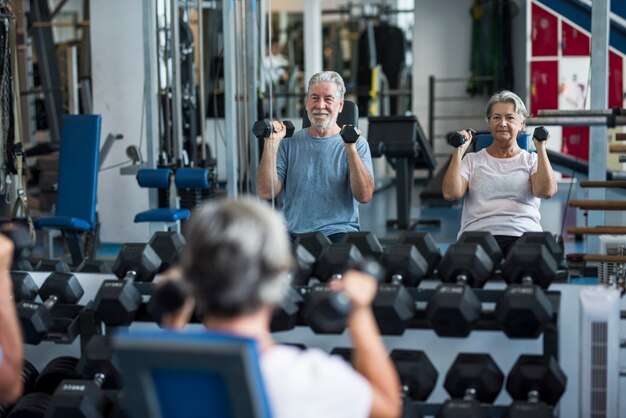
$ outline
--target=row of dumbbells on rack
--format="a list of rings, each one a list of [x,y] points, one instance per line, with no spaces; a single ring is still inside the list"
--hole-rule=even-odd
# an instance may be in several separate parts
[[[545,330],[555,331],[559,300],[558,293],[545,291],[559,273],[558,265],[563,253],[549,234],[530,234],[523,237],[504,259],[493,237],[487,233],[466,233],[441,256],[430,235],[423,233],[408,233],[396,244],[390,244],[385,249],[371,233],[348,234],[344,243],[331,244],[320,234],[306,234],[298,237],[294,245],[298,268],[288,295],[275,314],[272,324],[272,331],[286,331],[298,325],[310,326],[315,333],[342,333],[350,310],[349,301],[340,293],[330,291],[325,282],[338,277],[349,268],[363,268],[380,281],[373,307],[381,332],[387,335],[400,335],[408,328],[431,328],[441,337],[466,337],[473,329],[502,330],[511,338],[536,338]],[[12,272],[15,298],[26,344],[36,344],[44,339],[70,342],[84,329],[76,319],[95,312],[94,323],[101,321],[110,326],[125,326],[134,321],[158,321],[164,309],[170,310],[182,303],[184,296],[173,286],[161,286],[153,296],[155,286],[152,281],[158,272],[168,267],[184,244],[183,236],[173,233],[159,233],[147,244],[124,244],[111,270],[119,279],[104,280],[95,296],[87,305],[89,309],[77,304],[84,292],[75,274],[67,271],[53,271],[38,289],[29,272]],[[508,284],[505,290],[481,289],[487,281],[501,276]],[[419,286],[422,279],[436,277],[443,283],[434,288]],[[495,303],[495,310],[483,310],[483,303]],[[379,263],[365,262],[372,258]]]
[[[451,398],[443,403],[426,403],[437,382],[439,374],[425,353],[418,350],[395,349],[390,353],[390,357],[401,379],[404,403],[403,418],[418,418],[423,416],[476,418],[498,416],[510,418],[523,417],[541,418],[554,416],[553,408],[558,402],[565,390],[567,378],[553,357],[538,355],[521,355],[509,372],[505,387],[514,402],[508,406],[493,405],[504,384],[504,374],[490,355],[482,353],[459,353],[447,372],[443,385]],[[94,336],[87,344],[81,358],[66,356],[56,358],[46,365],[40,374],[31,363],[26,360],[22,375],[25,389],[24,396],[14,405],[0,405],[0,418],[45,418],[125,418],[123,394],[123,379],[112,358],[113,351],[108,337]],[[350,361],[350,348],[338,348],[331,351]]]

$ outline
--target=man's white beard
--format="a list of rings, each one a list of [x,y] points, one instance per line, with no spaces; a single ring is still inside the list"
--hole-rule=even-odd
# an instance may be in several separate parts
[[[312,127],[321,132],[324,132],[330,129],[336,122],[336,118],[332,118],[327,114],[325,119],[319,122],[317,118],[315,117],[316,115],[309,111],[308,116],[311,123]]]

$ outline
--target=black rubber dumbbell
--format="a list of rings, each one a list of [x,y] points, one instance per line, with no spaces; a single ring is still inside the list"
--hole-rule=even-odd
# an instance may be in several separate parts
[[[97,273],[108,274],[112,273],[111,267],[108,263],[104,261],[87,258],[85,258],[79,265],[75,270],[75,272],[88,273]]]
[[[496,398],[501,390],[504,379],[503,373],[489,354],[473,353],[459,353],[446,375],[444,386],[452,399],[443,403],[436,416],[438,418],[454,418],[458,417],[471,418],[486,418],[487,415],[479,403],[492,403]]]
[[[459,238],[457,242],[460,243],[476,243],[482,246],[485,251],[491,259],[494,265],[494,268],[499,268],[503,260],[503,253],[498,243],[491,233],[487,231],[465,231]]]
[[[270,326],[271,331],[274,332],[284,331],[293,329],[297,324],[300,311],[304,302],[304,298],[298,289],[290,287],[279,306],[275,308],[271,321]]]
[[[552,304],[543,290],[549,286],[556,276],[558,266],[544,245],[536,244],[524,244],[516,243],[509,252],[506,259],[502,265],[502,275],[509,285],[496,304],[495,317],[509,338],[537,338],[552,318],[554,311]]]
[[[395,349],[390,353],[390,357],[399,375],[402,387],[403,395],[414,401],[425,401],[430,395],[434,388],[438,378],[438,372],[424,351],[401,349]]]
[[[40,272],[59,272],[68,273],[72,271],[68,263],[64,261],[56,259],[41,259],[36,263],[34,270]]]
[[[344,125],[341,129],[340,131],[340,135],[344,142],[345,143],[356,143],[361,134],[360,130],[354,126],[352,125]]]
[[[426,275],[428,271],[428,263],[415,246],[411,244],[391,244],[386,247],[381,257],[381,263],[386,272],[385,282],[394,283],[409,287],[416,287]]]
[[[39,294],[44,303],[37,303],[29,301],[22,301],[18,303],[16,308],[22,329],[25,342],[31,344],[39,344],[53,325],[53,317],[51,311],[58,303],[74,304],[83,296],[84,291],[75,275],[69,273],[53,272],[44,282],[39,290]]]
[[[156,231],[148,243],[154,250],[161,260],[161,264],[158,270],[159,273],[164,271],[178,264],[181,251],[185,245],[186,241],[183,235],[174,231]]]
[[[121,375],[112,360],[113,349],[109,338],[102,336],[94,336],[89,341],[77,366],[77,371],[83,379],[67,379],[60,382],[55,391],[46,416],[48,418],[105,418],[113,405],[104,390],[118,390],[122,388],[122,380]]]
[[[274,131],[273,125],[271,119],[263,119],[255,122],[252,129],[253,134],[259,139],[268,138]],[[286,130],[285,137],[292,137],[295,130],[295,127],[291,121],[285,120],[283,123]]]
[[[440,251],[430,233],[426,232],[413,232],[405,231],[399,239],[399,244],[410,244],[414,245],[427,262],[428,266],[425,276],[429,277],[433,275],[434,271],[438,266],[442,258]]]
[[[38,289],[34,281],[29,273],[21,271],[11,271],[11,277],[13,288],[13,295],[16,304],[22,301],[33,301],[36,297],[38,293]]]
[[[79,362],[78,358],[71,356],[63,356],[52,359],[44,368],[36,381],[34,391],[52,395],[62,380],[69,379],[78,379],[80,376],[76,369]]]
[[[349,232],[344,234],[340,241],[340,243],[354,244],[365,258],[366,257],[374,260],[379,261],[383,252],[383,248],[378,238],[374,233],[367,231],[359,231],[357,232]]]
[[[506,389],[514,401],[504,413],[502,418],[521,418],[525,417],[542,418],[554,418],[553,408],[561,397],[565,390],[567,382],[566,376],[554,358],[550,356],[534,355],[522,355],[518,359],[509,373],[506,385]]]
[[[320,255],[324,247],[331,245],[331,242],[326,235],[325,235],[320,231],[316,231],[318,232],[303,233],[296,236],[294,243],[301,245],[305,248],[312,254],[315,259],[319,258]]]
[[[492,260],[479,243],[456,243],[449,247],[439,266],[438,275],[444,283],[438,286],[428,302],[426,310],[426,318],[433,329],[439,336],[454,337],[465,337],[470,333],[474,323],[481,315],[482,311],[481,303],[472,288],[481,288],[494,272],[494,266]]]
[[[168,280],[159,284],[153,291],[148,304],[147,309],[155,322],[161,324],[164,315],[174,313],[183,307],[188,298],[192,297],[192,293],[189,286],[186,282],[178,280]]]
[[[547,140],[549,136],[549,132],[548,131],[545,127],[541,126],[535,128],[532,135],[533,139],[539,142],[542,142]]]
[[[107,280],[103,281],[94,299],[93,308],[105,324],[115,326],[131,324],[141,303],[141,295],[135,286],[135,282],[151,282],[161,265],[161,260],[154,250],[149,244],[133,243],[126,243],[122,247],[113,265],[113,272],[120,280]]]
[[[562,237],[556,236],[546,231],[542,232],[526,232],[517,240],[516,244],[540,244],[545,246],[549,253],[554,259],[557,265],[557,268],[567,269],[567,264],[564,255],[564,251],[562,245]],[[561,240],[561,244],[559,243],[559,239]]]
[[[291,273],[292,278],[291,282],[292,286],[307,286],[312,275],[316,260],[309,250],[299,243],[294,242],[291,247],[293,256],[295,263],[294,269]]]
[[[459,131],[456,131],[448,136],[448,144],[454,147],[457,148],[465,144],[467,140],[465,136]],[[470,141],[472,140],[476,132],[475,130],[470,129],[466,130],[470,133]]]
[[[348,296],[343,292],[338,292],[331,290],[327,285],[315,285],[310,287],[302,309],[302,317],[315,333],[337,334],[342,333],[345,328],[347,319],[352,309],[352,304]],[[378,263],[374,261],[362,259],[355,246],[349,245],[354,249],[352,254],[358,254],[359,260],[345,265],[343,270],[339,271],[330,278],[337,280],[341,280],[343,273],[347,270],[352,268],[360,270],[374,277],[380,282],[384,276],[384,272]],[[349,244],[335,244],[333,245],[344,246]]]

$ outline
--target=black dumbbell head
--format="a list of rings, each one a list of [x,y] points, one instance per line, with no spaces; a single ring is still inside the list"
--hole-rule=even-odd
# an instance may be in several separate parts
[[[162,272],[173,266],[178,265],[180,253],[186,242],[186,241],[183,235],[174,231],[157,231],[150,239],[149,243],[161,260],[161,264],[157,272]]]
[[[402,284],[403,286],[416,287],[425,276],[428,270],[428,263],[413,244],[392,244],[386,247],[381,257],[381,263],[385,269],[386,273],[385,281]]]
[[[526,418],[530,417],[535,418],[554,418],[554,413],[551,407],[543,402],[514,401],[505,411],[501,418]]]
[[[418,251],[427,262],[428,264],[428,269],[426,273],[427,277],[432,276],[433,272],[438,266],[441,259],[441,254],[435,242],[430,233],[426,232],[411,232],[407,231],[400,238],[399,243],[415,245]]]
[[[504,375],[490,355],[485,353],[459,353],[449,370],[446,376],[444,386],[447,392],[454,398],[463,398],[467,389],[475,389],[475,398],[483,403],[492,403],[496,398],[501,390],[504,379]]]
[[[46,278],[39,291],[40,296],[44,301],[52,296],[56,296],[58,299],[58,303],[69,304],[77,303],[83,295],[84,291],[80,283],[75,275],[71,273],[54,272]]]
[[[551,356],[537,355],[521,355],[516,362],[509,373],[506,385],[506,389],[513,399],[518,400],[527,400],[530,392],[538,394],[540,400],[551,405],[556,405],[566,388],[567,378],[555,359]]]
[[[557,273],[557,265],[553,257],[543,244],[530,244],[516,243],[511,249],[502,265],[502,276],[507,283],[521,283],[525,281],[531,281],[545,289],[550,285],[555,278]]]
[[[548,251],[553,257],[558,267],[563,262],[564,254],[562,246],[557,242],[557,238],[549,232],[544,231],[542,232],[526,232],[517,240],[516,244],[540,244],[545,246]]]
[[[253,125],[252,131],[255,136],[259,139],[267,138],[271,135],[272,131],[272,125],[270,119],[257,120]]]
[[[285,127],[286,131],[285,137],[288,138],[288,137],[292,137],[295,131],[295,127],[293,123],[292,122],[288,120],[284,120],[283,123]]]
[[[458,243],[475,243],[480,244],[491,259],[496,267],[502,263],[503,259],[503,254],[498,243],[492,234],[487,231],[465,231],[459,238]]]
[[[353,349],[348,347],[334,347],[330,352],[331,355],[335,355],[340,357],[352,365],[352,357]]]
[[[51,400],[51,395],[47,393],[31,393],[20,398],[15,406],[11,410],[7,418],[18,418],[22,417],[29,418],[41,418],[46,416],[46,412]]]
[[[465,144],[466,140],[465,136],[460,132],[456,131],[458,132],[454,132],[448,136],[448,144],[454,147],[457,148],[462,145]]]
[[[485,283],[493,274],[495,268],[492,260],[480,244],[474,243],[459,243],[450,245],[439,266],[438,275],[444,282],[457,282],[461,280],[473,287],[482,288]]]
[[[547,140],[549,136],[549,132],[548,131],[545,127],[541,126],[538,127],[533,130],[533,139],[538,140],[536,141],[542,142]]]
[[[438,287],[430,298],[427,305],[426,312],[426,318],[433,329],[439,336],[450,337],[466,337],[471,332],[473,325],[482,314],[481,302],[471,288],[462,284],[443,284]]]
[[[382,334],[387,335],[402,335],[407,327],[407,321],[413,318],[416,312],[415,303],[414,299],[405,287],[395,284],[386,284],[384,283],[379,285],[376,295],[372,303],[372,307],[377,324]]]
[[[153,248],[149,244],[141,243],[125,243],[122,247],[113,265],[112,269],[115,275],[121,279],[125,277],[128,272],[135,272],[135,281],[151,281],[157,273],[162,261]]]
[[[423,351],[400,349],[395,349],[390,353],[390,357],[399,375],[403,388],[403,392],[415,401],[425,401],[432,392],[438,378],[438,372],[428,357]]]
[[[292,253],[294,257],[295,263],[292,273],[292,279],[291,284],[295,286],[306,286],[313,273],[313,269],[316,261],[314,256],[301,244],[294,242],[292,245]]]
[[[45,416],[47,418],[95,418],[103,417],[106,412],[110,407],[111,402],[107,397],[105,393],[97,384],[92,381],[87,380],[68,379],[61,381],[54,393]]]
[[[54,359],[47,364],[41,372],[35,384],[35,390],[52,395],[61,381],[67,379],[79,379],[80,376],[76,370],[76,367],[79,361],[78,358],[70,356],[63,356]]]
[[[478,401],[474,399],[452,399],[444,402],[437,413],[436,418],[490,418],[483,409]]]
[[[361,231],[357,232],[347,232],[342,238],[340,242],[343,243],[354,244],[363,256],[369,257],[375,260],[379,260],[383,252],[383,248],[380,242],[374,233]]]
[[[117,366],[113,360],[113,348],[111,338],[107,336],[93,336],[86,345],[83,353],[77,367],[77,371],[83,379],[91,380],[99,373],[104,375],[105,379],[101,386],[104,389],[114,389],[118,390],[122,388],[122,376]]]
[[[108,325],[115,326],[127,325],[132,322],[141,303],[141,295],[132,281],[106,280],[102,283],[95,297],[93,304],[93,308],[104,323]]]
[[[324,247],[320,255],[317,260],[314,271],[314,276],[318,278],[320,281],[325,282],[332,278],[333,275],[342,274],[347,270],[353,267],[358,263],[362,261],[363,257],[361,253],[355,245],[346,243],[337,243]]]
[[[30,301],[34,300],[38,292],[38,289],[34,281],[29,273],[25,272],[15,271],[11,271],[11,276],[13,288],[13,293],[16,304],[23,300]]]
[[[324,285],[316,285],[311,287],[302,308],[302,316],[304,320],[315,333],[334,334],[341,334],[345,328],[347,319],[350,313],[352,306],[351,302],[346,294],[342,292],[336,292]]]
[[[356,143],[361,133],[355,126],[351,125],[345,125],[341,128],[340,135],[345,143]]]
[[[538,338],[545,326],[552,319],[553,313],[553,305],[540,287],[536,285],[510,284],[507,288],[498,301],[494,314],[496,319],[501,326],[506,335],[510,338]]]
[[[297,235],[294,243],[302,245],[305,248],[317,259],[320,255],[324,247],[331,245],[331,241],[320,231],[316,231],[318,232],[314,232],[299,234]]]

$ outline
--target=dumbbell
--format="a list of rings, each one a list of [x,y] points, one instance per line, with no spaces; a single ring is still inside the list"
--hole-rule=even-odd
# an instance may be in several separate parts
[[[415,401],[425,401],[433,391],[438,378],[438,372],[424,351],[417,350],[395,349],[390,354],[390,358],[394,365],[398,373],[402,387],[403,395]]]
[[[558,241],[560,238],[546,231],[541,232],[525,232],[516,242],[516,244],[540,244],[545,246],[549,253],[554,259],[557,265],[557,268],[567,268],[562,245]]]
[[[39,290],[39,294],[44,302],[38,303],[24,300],[18,303],[16,308],[20,322],[24,338],[24,342],[30,344],[39,344],[53,325],[53,319],[51,311],[58,303],[74,304],[83,296],[84,291],[75,275],[69,273],[53,272],[46,279]]]
[[[349,124],[343,126],[340,131],[340,135],[344,142],[345,143],[356,143],[361,134],[360,130],[354,126]]]
[[[448,144],[456,148],[457,148],[465,144],[466,140],[467,141],[465,137],[460,131],[456,131],[448,136]],[[470,141],[472,140],[476,132],[475,130],[470,129],[466,130],[470,133]]]
[[[566,376],[554,358],[550,356],[534,355],[521,355],[508,374],[506,389],[514,401],[503,414],[503,418],[554,418],[552,407],[558,402],[565,390],[567,381]]]
[[[102,418],[106,416],[112,405],[104,390],[118,390],[122,388],[122,378],[120,373],[113,363],[112,358],[113,350],[110,338],[102,336],[94,336],[89,341],[77,366],[77,371],[81,377],[92,380],[70,379],[61,381],[54,393],[46,417],[51,418]]]
[[[516,243],[511,249],[502,266],[502,276],[509,285],[497,302],[494,315],[509,338],[537,338],[542,332],[544,327],[552,318],[554,312],[552,304],[543,290],[549,286],[556,276],[558,266],[544,245],[536,244],[524,244]]]
[[[438,275],[444,283],[438,286],[428,302],[426,310],[426,317],[430,325],[439,336],[454,337],[464,337],[469,334],[475,321],[481,316],[482,310],[481,303],[471,287],[481,288],[493,273],[494,269],[493,261],[479,243],[456,243],[449,247],[438,268]]]
[[[383,252],[383,247],[375,234],[368,231],[359,231],[357,232],[351,232],[345,233],[340,241],[340,243],[354,244],[363,256],[370,258],[378,262]]]
[[[22,301],[33,301],[36,297],[38,293],[38,289],[34,281],[29,273],[21,271],[11,271],[11,277],[13,289],[13,295],[16,304]]]
[[[7,416],[7,418],[44,418],[49,404],[51,400],[51,394],[37,392],[28,394],[20,398],[16,404],[11,410]]]
[[[112,271],[120,280],[107,280],[103,281],[94,299],[93,308],[105,324],[115,326],[128,325],[134,318],[142,300],[141,295],[135,286],[134,282],[148,282],[153,279],[161,265],[161,259],[149,244],[135,243],[126,243],[122,247],[113,265]]]
[[[532,135],[533,139],[539,142],[542,142],[547,140],[549,136],[549,132],[548,131],[545,127],[541,126],[535,128]]]
[[[486,414],[481,407],[479,403],[492,403],[496,398],[501,390],[504,379],[503,373],[489,354],[475,353],[459,353],[450,368],[445,378],[444,387],[452,399],[444,402],[437,414],[436,418],[487,418]]]
[[[426,260],[414,245],[410,244],[391,244],[386,247],[381,257],[381,263],[386,272],[385,282],[394,283],[409,287],[416,287],[426,275],[429,267]]]
[[[298,234],[294,240],[294,244],[298,244],[304,247],[308,251],[312,254],[315,259],[319,258],[320,255],[324,247],[331,245],[331,242],[326,235],[325,235],[320,231],[316,231],[318,232],[313,232]]]
[[[442,257],[440,251],[430,233],[426,232],[413,232],[406,231],[402,235],[397,243],[404,244],[410,244],[414,245],[427,262],[428,266],[425,276],[428,277],[432,276],[434,271],[437,267]]]
[[[352,308],[351,302],[348,296],[343,292],[338,292],[331,290],[327,285],[315,285],[310,287],[306,296],[302,309],[301,314],[304,320],[315,333],[337,334],[342,333],[345,328],[347,319]],[[336,266],[337,270],[329,278],[340,280],[344,272],[351,268],[355,268],[364,272],[380,280],[383,273],[379,265],[374,261],[368,261],[364,260],[356,248],[350,244],[333,244],[327,248],[333,247],[343,249],[347,245],[349,249],[347,252],[351,258],[341,266]]]
[[[482,246],[482,247],[491,259],[495,268],[499,267],[503,260],[503,254],[501,249],[493,235],[487,231],[466,231],[462,233],[457,242],[460,243],[476,243]]]
[[[257,120],[253,125],[252,131],[255,136],[259,139],[268,138],[274,131],[273,125],[270,119]],[[295,131],[295,127],[291,121],[286,120],[282,122],[285,125],[286,131],[285,137],[291,137]]]
[[[192,293],[189,289],[187,284],[179,280],[168,280],[168,281],[160,283],[153,291],[148,304],[147,309],[155,322],[161,324],[164,315],[173,313],[181,309]]]
[[[35,383],[34,391],[52,395],[62,381],[66,379],[78,379],[80,376],[76,369],[79,362],[78,358],[71,356],[63,356],[52,359],[41,372]]]
[[[158,273],[162,272],[179,263],[179,259],[180,253],[186,243],[186,241],[183,235],[174,231],[156,231],[148,243],[154,250],[161,260],[161,265],[159,266]]]
[[[294,269],[291,273],[292,278],[291,282],[292,286],[306,286],[313,273],[314,266],[316,261],[315,258],[311,252],[301,244],[297,242],[294,242],[291,247],[292,253],[295,263]]]
[[[84,258],[74,272],[89,273],[97,273],[108,274],[112,273],[111,266],[106,262],[88,258]]]

